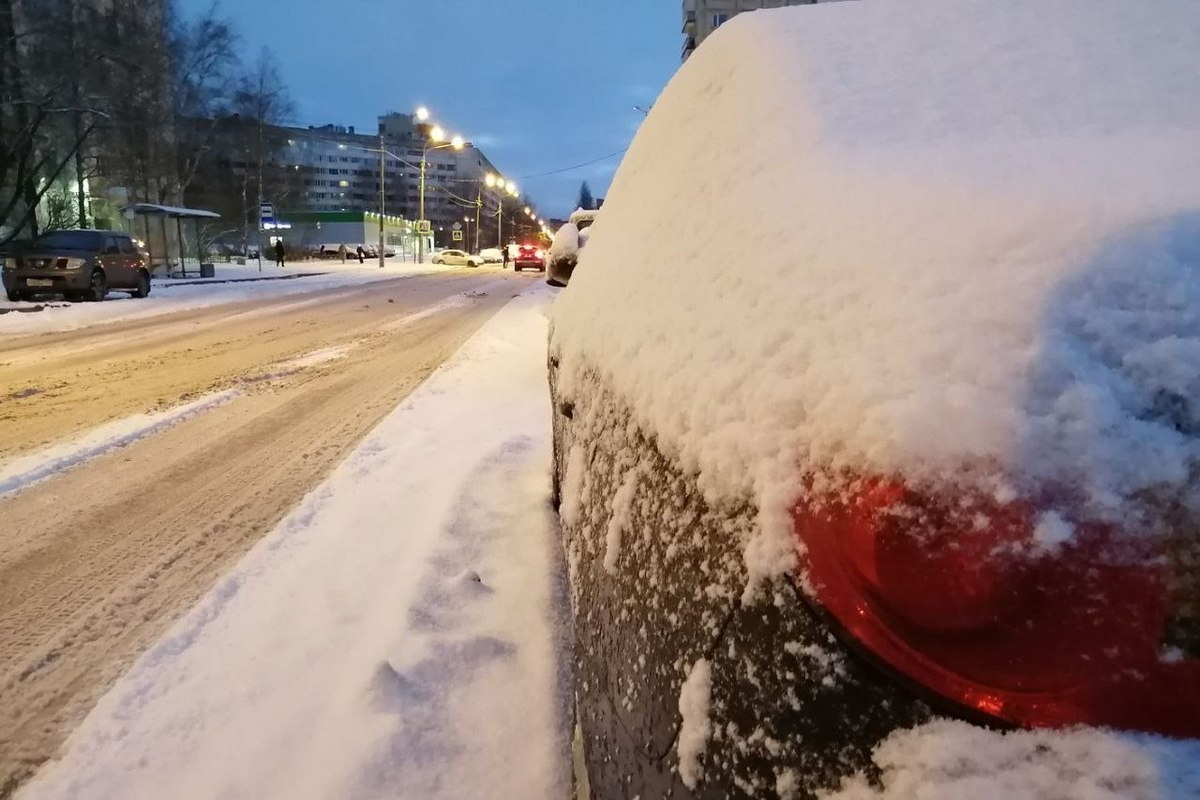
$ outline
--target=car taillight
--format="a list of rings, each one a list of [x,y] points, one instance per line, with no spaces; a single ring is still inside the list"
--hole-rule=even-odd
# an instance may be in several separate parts
[[[1088,724],[1200,737],[1200,657],[1172,646],[1168,622],[1178,617],[1177,581],[1166,537],[1129,536],[1109,526],[1082,522],[1069,523],[1055,512],[1041,512],[1023,501],[1001,503],[983,493],[931,498],[892,480],[855,480],[842,492],[814,493],[793,511],[801,566],[812,594],[856,644],[904,676],[959,705],[1029,728]]]

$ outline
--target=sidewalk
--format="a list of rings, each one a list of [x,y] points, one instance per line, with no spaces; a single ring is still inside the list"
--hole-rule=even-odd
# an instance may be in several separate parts
[[[550,416],[545,374],[546,311],[553,295],[540,281],[504,308],[362,442],[355,452],[120,680],[73,735],[62,760],[45,766],[18,798],[196,798],[564,798],[570,793],[569,711],[565,635],[566,603],[555,521],[548,507]]]

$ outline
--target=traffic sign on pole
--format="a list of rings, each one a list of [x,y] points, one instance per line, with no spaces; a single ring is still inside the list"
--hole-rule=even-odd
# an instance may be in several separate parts
[[[463,230],[452,230],[452,241],[463,241]]]

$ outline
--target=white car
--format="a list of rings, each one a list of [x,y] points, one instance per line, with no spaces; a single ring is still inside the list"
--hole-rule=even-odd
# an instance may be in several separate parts
[[[435,254],[432,259],[432,264],[440,264],[456,266],[478,267],[483,265],[485,262],[484,258],[478,255],[472,255],[460,250],[448,249]]]
[[[503,251],[498,248],[488,248],[481,250],[479,256],[483,259],[485,263],[502,263],[504,260],[504,256]]]

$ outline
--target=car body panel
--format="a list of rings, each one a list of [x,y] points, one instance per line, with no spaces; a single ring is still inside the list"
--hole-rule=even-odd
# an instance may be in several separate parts
[[[747,577],[741,547],[757,526],[756,511],[748,504],[722,508],[710,507],[695,481],[656,449],[652,439],[629,424],[630,414],[610,390],[569,398],[558,392],[556,363],[551,359],[551,390],[554,409],[554,478],[571,581],[576,638],[577,710],[593,797],[752,797],[773,787],[786,771],[804,793],[836,787],[842,779],[871,767],[871,750],[893,729],[918,724],[932,715],[923,698],[886,677],[836,639],[790,578],[768,587],[752,602],[742,602]],[[680,726],[678,703],[681,687],[692,665],[702,657],[711,664],[713,732],[701,764],[705,779],[692,791],[680,778],[677,745]],[[609,553],[619,491],[632,475],[636,485],[615,559]],[[562,490],[576,480],[579,513],[562,507],[576,501]],[[582,484],[567,472],[582,465],[586,468]]]

